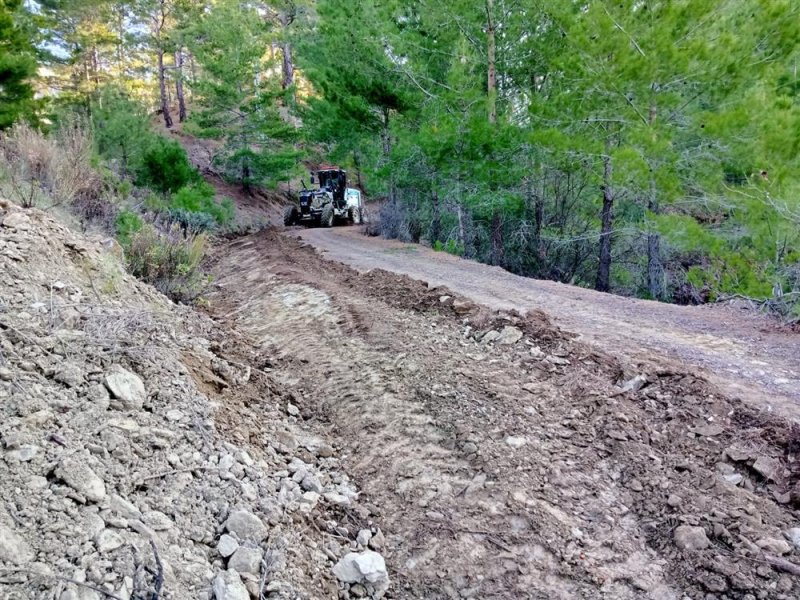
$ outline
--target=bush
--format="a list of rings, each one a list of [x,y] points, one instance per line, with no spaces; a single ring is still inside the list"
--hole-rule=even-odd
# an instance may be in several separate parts
[[[213,216],[205,212],[193,212],[178,208],[170,210],[169,214],[172,221],[179,224],[186,232],[195,233],[199,233],[216,227],[217,223]]]
[[[200,178],[198,173],[192,166],[184,149],[177,142],[160,137],[156,137],[155,141],[144,151],[137,175],[137,184],[148,187],[163,193],[173,193],[190,184],[199,182]]]
[[[39,203],[62,204],[72,203],[93,205],[103,201],[104,187],[102,179],[92,165],[92,143],[88,130],[79,122],[67,122],[54,135],[46,136],[24,123],[19,123],[0,138],[0,167],[14,200],[26,208]]]
[[[203,213],[210,216],[217,225],[224,225],[230,223],[236,214],[232,201],[226,198],[218,204],[214,199],[215,192],[212,186],[205,182],[200,182],[195,184],[181,188],[171,197],[169,204],[169,213],[177,215],[185,215],[189,213]],[[203,221],[198,217],[197,222]]]
[[[115,222],[115,226],[118,240],[124,246],[128,246],[131,240],[131,236],[143,228],[144,223],[138,214],[128,210],[124,210],[118,214]]]
[[[160,232],[151,225],[144,225],[141,229],[132,234],[125,253],[129,271],[135,276],[152,285],[165,294],[176,300],[188,301],[197,297],[205,281],[198,268],[204,256],[207,240],[205,234],[193,235],[185,235],[179,226],[175,225],[167,232]]]

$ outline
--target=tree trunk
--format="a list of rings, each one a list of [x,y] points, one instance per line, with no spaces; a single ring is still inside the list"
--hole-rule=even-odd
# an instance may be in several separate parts
[[[157,51],[158,70],[159,88],[162,114],[164,119],[165,127],[170,128],[174,125],[170,114],[166,82],[166,71],[164,63],[164,51],[160,46]]]
[[[179,115],[179,122],[184,122],[187,116],[183,84],[183,55],[180,47],[175,53],[175,71],[176,75],[175,80],[176,95],[178,103]]]
[[[468,248],[466,236],[466,229],[464,220],[463,207],[459,202],[457,205],[458,231],[459,235],[459,241],[461,246],[464,250],[465,256],[469,257],[470,255]]]
[[[505,266],[505,258],[504,235],[503,229],[504,221],[501,210],[495,210],[492,216],[491,227],[491,258],[492,264],[501,267]]]
[[[665,296],[665,277],[660,248],[660,234],[652,230],[652,226],[648,226],[647,245],[647,250],[648,266],[647,270],[648,278],[648,290],[652,299],[662,300]],[[657,197],[655,179],[651,176],[650,194],[648,200],[648,209],[652,215],[658,215],[660,210]]]
[[[392,143],[390,131],[390,112],[389,108],[385,107],[382,109],[383,115],[382,140],[384,159],[388,165],[391,157],[392,147]],[[389,182],[389,201],[393,203],[396,199],[396,193],[394,176],[390,169]]]
[[[429,236],[431,245],[435,245],[436,241],[441,241],[441,213],[438,192],[434,189],[432,192],[431,200],[432,204],[432,212],[430,230]]]
[[[486,0],[487,26],[487,84],[488,106],[488,118],[490,123],[495,123],[497,118],[496,101],[496,81],[497,77],[496,70],[496,37],[495,24],[493,18],[493,0]]]
[[[282,48],[282,72],[283,76],[282,81],[282,87],[284,91],[290,88],[294,85],[294,66],[293,61],[292,46],[290,42],[284,41]]]
[[[613,213],[614,195],[611,182],[613,173],[610,153],[611,147],[610,137],[606,147],[606,153],[603,158],[603,183],[602,187],[603,197],[601,216],[601,227],[598,270],[595,287],[598,291],[606,292],[610,291],[611,248],[613,221]]]
[[[353,154],[353,158],[356,174],[356,183],[358,188],[365,194],[367,193],[364,187],[361,168],[361,162],[358,151],[354,149]]]

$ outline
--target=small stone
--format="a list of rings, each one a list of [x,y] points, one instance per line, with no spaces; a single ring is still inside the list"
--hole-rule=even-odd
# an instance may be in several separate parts
[[[720,435],[724,432],[724,428],[722,426],[714,424],[709,424],[692,429],[691,431],[697,435],[705,437],[712,437]]]
[[[72,364],[65,364],[57,370],[54,376],[55,381],[62,383],[68,387],[73,388],[77,387],[83,383],[84,379],[83,371],[76,365]]]
[[[107,388],[103,385],[98,383],[90,386],[86,393],[86,397],[101,410],[105,410],[109,408],[110,402],[110,396]]]
[[[334,575],[341,581],[348,583],[368,583],[380,588],[388,587],[389,578],[384,559],[379,553],[369,550],[358,553],[350,552],[337,562],[333,569]]]
[[[327,492],[323,494],[323,497],[328,503],[336,505],[346,505],[350,504],[350,499],[346,496],[342,494],[335,492]]]
[[[379,528],[376,533],[370,538],[368,546],[372,549],[378,551],[383,549],[385,545],[385,538],[383,533]]]
[[[324,458],[328,458],[332,457],[334,453],[334,449],[329,445],[323,443],[318,446],[316,453],[319,457]]]
[[[771,538],[762,538],[756,542],[756,545],[764,551],[779,555],[786,554],[792,551],[791,545],[786,541],[781,539]]]
[[[229,559],[228,568],[236,571],[241,574],[258,577],[261,571],[261,562],[263,555],[262,549],[256,548],[242,547],[240,546]]]
[[[215,600],[250,600],[250,595],[238,572],[234,570],[229,570],[218,573],[213,582],[213,590]]]
[[[14,564],[21,565],[29,562],[33,560],[34,554],[28,543],[19,535],[11,529],[0,523],[0,563]]]
[[[246,510],[240,509],[232,512],[224,524],[227,531],[235,535],[241,541],[250,541],[259,543],[265,539],[267,535],[267,530],[260,518]]]
[[[140,410],[146,398],[146,391],[143,383],[139,376],[129,371],[118,365],[114,365],[105,377],[105,383],[114,399],[110,404],[111,408],[119,410]]]
[[[795,528],[791,528],[784,531],[783,534],[796,549],[800,550],[800,526]]]
[[[105,498],[106,494],[105,482],[88,466],[84,460],[73,458],[64,458],[55,471],[55,475],[70,487],[89,500],[95,502],[100,502]]]
[[[481,343],[484,344],[491,343],[495,341],[500,338],[501,334],[499,331],[494,330],[490,330],[484,334],[481,338]]]
[[[630,489],[635,492],[642,492],[644,489],[643,484],[637,479],[632,479],[629,483],[628,485],[629,489]]]
[[[682,502],[682,499],[679,495],[671,494],[667,500],[667,505],[672,508],[676,508],[680,506]]]
[[[367,529],[361,529],[358,533],[356,539],[357,543],[363,547],[367,546],[372,536],[371,530]]]
[[[523,436],[509,436],[505,438],[505,443],[513,448],[517,449],[522,447],[527,444],[527,438]]]
[[[647,383],[647,376],[640,374],[627,381],[622,384],[621,389],[622,393],[629,392],[636,392],[643,388]]]
[[[523,336],[523,332],[519,328],[512,326],[505,326],[501,331],[496,341],[497,345],[511,345],[515,344],[521,340]]]
[[[741,474],[737,473],[724,474],[723,477],[728,483],[730,483],[733,485],[738,485],[742,482],[744,478]]]
[[[98,551],[102,554],[110,552],[122,546],[124,542],[121,536],[114,532],[108,529],[103,529],[95,536],[94,541]]]
[[[730,447],[725,450],[726,456],[731,460],[735,462],[741,462],[749,460],[752,458],[752,453],[749,451],[734,447]]]
[[[217,545],[217,550],[222,557],[226,558],[234,554],[239,547],[238,542],[234,538],[227,534],[223,534],[220,539]]]
[[[287,403],[287,412],[290,416],[294,416],[295,417],[299,416],[300,412],[298,407],[291,403]]]
[[[464,315],[468,313],[472,310],[473,306],[470,302],[457,299],[455,299],[452,304],[453,310],[459,315]]]
[[[39,450],[39,447],[31,444],[23,444],[19,448],[6,453],[6,459],[9,460],[21,462],[27,462],[33,459],[37,454]]]
[[[132,519],[142,519],[142,514],[136,506],[127,500],[116,494],[112,494],[110,497],[110,508],[112,511],[125,518]]]
[[[303,478],[300,483],[301,487],[305,490],[314,492],[320,494],[322,493],[324,489],[319,479],[314,475],[308,472]]]
[[[169,529],[174,526],[172,519],[162,512],[158,511],[150,511],[145,513],[143,519],[143,523],[155,531],[164,531]]]
[[[689,525],[682,525],[677,527],[674,533],[674,540],[677,547],[682,550],[693,551],[702,550],[708,547],[710,543],[703,528]]]
[[[755,463],[751,466],[754,470],[767,480],[770,481],[776,482],[780,480],[780,475],[781,467],[780,462],[774,459],[762,456],[756,459]]]

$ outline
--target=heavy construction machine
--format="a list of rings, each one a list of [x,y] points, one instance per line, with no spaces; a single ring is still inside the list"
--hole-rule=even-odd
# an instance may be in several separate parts
[[[363,220],[363,207],[361,193],[358,189],[347,187],[347,175],[345,171],[337,167],[320,167],[316,173],[316,180],[319,187],[315,189],[303,189],[300,193],[299,207],[295,205],[287,207],[284,212],[284,225],[288,226],[300,224],[308,226],[317,225],[324,227],[331,227],[336,223],[343,223],[360,224]],[[316,182],[313,172],[310,177],[312,185]]]

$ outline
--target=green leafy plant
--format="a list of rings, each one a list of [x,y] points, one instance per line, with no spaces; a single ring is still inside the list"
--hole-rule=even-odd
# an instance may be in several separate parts
[[[174,193],[186,186],[200,181],[200,176],[192,166],[184,149],[176,142],[159,137],[143,153],[141,164],[138,168],[136,183],[142,186],[148,187],[163,193]]]

